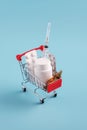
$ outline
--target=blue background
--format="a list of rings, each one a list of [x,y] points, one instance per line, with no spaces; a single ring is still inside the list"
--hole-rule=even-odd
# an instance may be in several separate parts
[[[74,1],[66,0],[33,0],[7,0],[9,1],[4,0],[2,1],[0,0],[0,130],[30,130],[28,129],[35,130],[45,129],[56,130],[73,130],[71,129],[78,130],[76,129],[83,130],[87,130],[87,0],[72,0]],[[50,21],[52,24],[49,46],[49,50],[55,55],[57,63],[57,70],[63,69],[63,76],[62,74],[63,82],[63,87],[56,91],[58,92],[58,98],[53,98],[47,99],[43,105],[40,105],[38,98],[33,95],[30,91],[23,93],[21,91],[21,87],[20,83],[22,80],[19,65],[15,58],[16,54],[21,53],[25,51],[38,46],[44,43],[46,31],[47,23]],[[29,84],[33,89],[34,85]]]

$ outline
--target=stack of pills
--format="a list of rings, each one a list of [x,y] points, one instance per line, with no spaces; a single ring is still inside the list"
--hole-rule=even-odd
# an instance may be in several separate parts
[[[25,54],[26,62],[28,66],[29,71],[31,71],[34,75],[34,66],[36,62],[37,58],[37,53],[34,49],[34,51],[28,52],[29,53]]]

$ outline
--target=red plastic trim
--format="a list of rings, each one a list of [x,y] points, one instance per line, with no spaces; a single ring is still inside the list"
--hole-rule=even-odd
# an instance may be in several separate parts
[[[56,80],[56,81],[52,83],[47,86],[47,91],[48,93],[62,86],[62,79],[60,79]]]
[[[22,56],[26,55],[25,54],[34,50],[39,50],[43,51],[44,50],[44,46],[42,44],[40,47],[32,49],[21,54],[16,55],[16,59],[19,61],[20,61],[22,60]]]

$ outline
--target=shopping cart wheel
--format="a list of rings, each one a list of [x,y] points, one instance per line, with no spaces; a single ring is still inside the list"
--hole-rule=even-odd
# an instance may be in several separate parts
[[[53,97],[57,97],[57,93],[56,92],[53,96]]]
[[[21,88],[23,89],[23,92],[26,92],[26,87]]]
[[[43,104],[44,103],[44,99],[40,99],[40,103]]]

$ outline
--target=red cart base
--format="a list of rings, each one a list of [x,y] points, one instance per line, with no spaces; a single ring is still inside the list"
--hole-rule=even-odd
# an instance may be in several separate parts
[[[62,79],[59,79],[55,81],[56,82],[50,83],[47,87],[47,91],[48,93],[53,91],[53,90],[57,89],[62,86]]]

